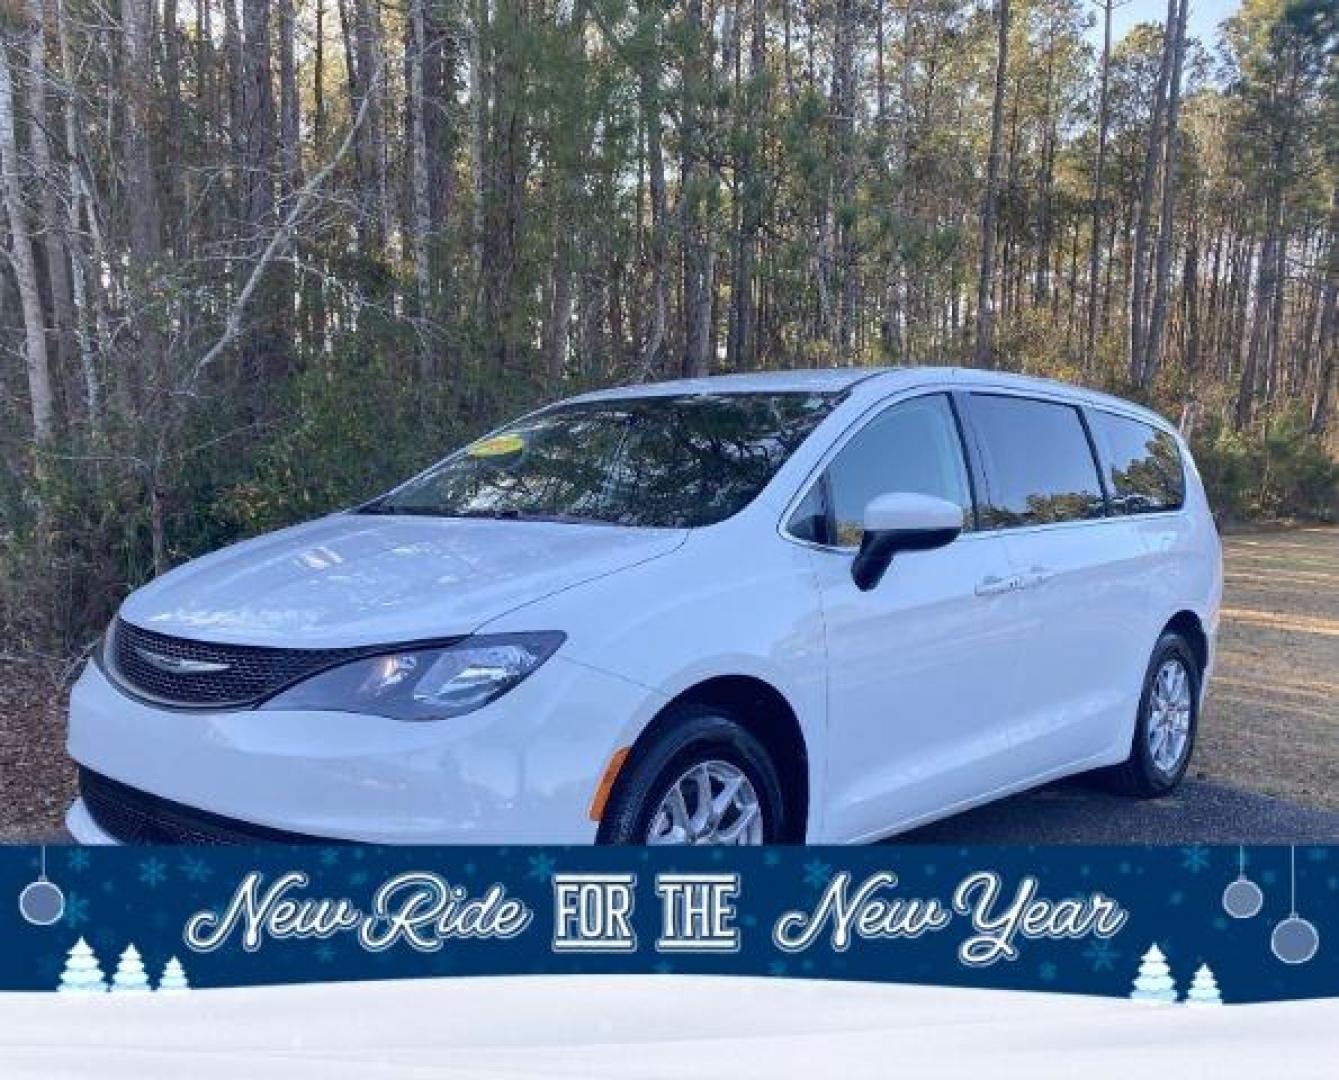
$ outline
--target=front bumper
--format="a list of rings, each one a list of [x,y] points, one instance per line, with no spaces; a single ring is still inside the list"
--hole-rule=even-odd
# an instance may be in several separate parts
[[[213,713],[165,709],[131,699],[116,689],[94,665],[87,667],[71,694],[68,752],[85,770],[129,789],[263,833],[271,830],[303,838],[403,844],[591,843],[597,827],[586,814],[608,757],[646,723],[664,700],[637,684],[557,656],[507,695],[475,713],[441,722],[415,723],[341,712],[247,710]],[[80,843],[107,843],[140,835],[111,818],[96,800],[80,798],[69,810],[66,827]],[[271,839],[243,835],[243,842]]]

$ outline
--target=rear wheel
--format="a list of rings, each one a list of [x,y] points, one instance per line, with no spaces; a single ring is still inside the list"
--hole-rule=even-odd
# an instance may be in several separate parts
[[[1201,673],[1194,652],[1188,642],[1177,633],[1163,634],[1156,645],[1146,673],[1137,722],[1129,756],[1126,761],[1108,772],[1113,787],[1120,792],[1141,797],[1155,797],[1171,792],[1183,779],[1193,751],[1199,716]]]
[[[640,747],[617,781],[599,829],[597,843],[667,846],[755,845],[776,842],[783,835],[784,807],[777,771],[765,749],[749,731],[724,709],[687,704],[675,707],[659,721],[660,732],[644,747]]]

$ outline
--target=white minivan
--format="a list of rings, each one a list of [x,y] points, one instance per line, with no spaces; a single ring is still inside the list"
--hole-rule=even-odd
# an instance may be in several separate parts
[[[792,371],[662,383],[590,393],[543,409],[485,436],[372,503],[221,550],[176,569],[129,596],[71,694],[69,744],[82,784],[66,824],[80,843],[278,842],[739,844],[871,841],[1070,774],[1102,768],[1122,791],[1152,797],[1175,788],[1187,769],[1213,653],[1222,579],[1219,538],[1190,454],[1170,423],[1131,403],[1047,381],[978,371],[931,368]]]

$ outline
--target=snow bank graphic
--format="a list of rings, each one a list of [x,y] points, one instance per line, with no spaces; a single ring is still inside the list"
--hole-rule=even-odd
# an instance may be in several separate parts
[[[57,988],[58,993],[101,994],[108,992],[109,987],[95,953],[82,936],[71,949]],[[149,993],[153,991],[140,954],[132,942],[121,954],[110,988],[110,992],[120,994]],[[177,957],[172,957],[165,966],[157,988],[161,992],[179,992],[191,989],[184,969]]]
[[[888,1076],[1005,1080],[1072,1077],[1094,1080],[1285,1077],[1289,1080],[1332,1080],[1339,1049],[1338,999],[1208,1008],[1154,1007],[1118,998],[885,984],[735,977],[582,975],[346,983],[63,999],[51,994],[0,994],[0,1076],[7,1080],[50,1080],[53,1076],[129,1080],[157,1077],[217,1080],[279,1076],[301,1080],[395,1080],[412,1075],[444,1080],[479,1078],[666,1080],[679,1077],[778,1080],[785,1077],[838,1077],[842,1080],[887,1080]]]

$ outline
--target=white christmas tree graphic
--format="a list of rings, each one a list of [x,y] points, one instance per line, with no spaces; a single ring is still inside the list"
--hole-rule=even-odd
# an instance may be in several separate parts
[[[1177,991],[1164,955],[1155,942],[1144,955],[1130,997],[1136,1000],[1173,1003],[1177,1001]]]
[[[103,973],[95,955],[82,936],[71,949],[57,989],[62,993],[106,993],[107,987]]]
[[[178,992],[183,992],[190,989],[183,967],[176,957],[172,957],[167,963],[158,984],[158,990],[163,993]]]
[[[145,993],[151,990],[141,957],[134,945],[130,944],[122,954],[113,978],[112,993]]]
[[[1186,997],[1186,1003],[1192,1005],[1223,1005],[1222,998],[1214,974],[1206,964],[1201,964],[1194,976]]]

